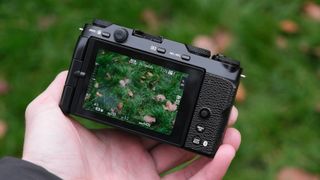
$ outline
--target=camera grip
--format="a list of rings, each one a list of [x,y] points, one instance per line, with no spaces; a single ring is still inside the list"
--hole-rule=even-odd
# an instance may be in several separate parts
[[[192,151],[209,156],[213,157],[218,148],[221,143],[227,123],[228,119],[233,103],[236,92],[237,86],[230,81],[212,74],[207,73],[204,78],[196,106],[186,139],[184,147]],[[206,109],[204,114],[202,114],[204,109]],[[208,116],[204,117],[208,112]]]

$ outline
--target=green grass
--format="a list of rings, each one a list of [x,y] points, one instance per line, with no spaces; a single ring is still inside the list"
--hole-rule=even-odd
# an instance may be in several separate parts
[[[170,135],[172,131],[180,101],[178,102],[177,96],[183,97],[183,88],[180,88],[180,81],[188,75],[175,70],[173,75],[168,75],[168,69],[143,61],[109,51],[100,50],[97,55],[95,67],[91,76],[83,107],[87,110],[103,114],[107,116],[143,127],[163,134]],[[174,104],[177,109],[168,109],[167,103]],[[144,119],[147,117],[154,118],[154,122],[149,122]],[[164,99],[156,99],[160,94]]]
[[[320,24],[307,18],[302,12],[302,6],[305,1],[293,0],[270,1],[266,0],[255,1],[193,0],[187,2],[180,0],[170,1],[152,0],[143,2],[137,1],[112,0],[103,2],[81,1],[51,1],[47,0],[21,1],[14,0],[10,1],[2,0],[0,4],[0,77],[7,79],[10,83],[11,89],[8,94],[0,97],[0,119],[4,119],[8,124],[8,131],[5,137],[0,140],[0,155],[21,156],[24,130],[24,112],[26,105],[42,91],[48,85],[58,72],[68,68],[75,42],[79,33],[77,29],[94,18],[102,18],[126,26],[149,31],[145,24],[141,21],[140,14],[146,8],[154,9],[162,21],[156,33],[177,41],[190,43],[197,34],[211,34],[214,29],[221,27],[228,29],[233,35],[233,41],[231,46],[225,54],[240,60],[247,78],[242,81],[247,91],[246,101],[237,105],[240,113],[239,120],[236,126],[242,133],[242,145],[225,179],[274,179],[278,170],[285,166],[296,166],[314,173],[320,173],[319,141],[320,113],[315,110],[316,103],[320,103],[320,85],[319,81],[320,65],[320,58],[301,50],[301,45],[306,44],[311,48],[320,46]],[[285,35],[279,29],[278,23],[284,19],[291,19],[297,22],[300,28],[296,35]],[[286,38],[289,46],[285,49],[278,49],[274,41],[279,35]]]

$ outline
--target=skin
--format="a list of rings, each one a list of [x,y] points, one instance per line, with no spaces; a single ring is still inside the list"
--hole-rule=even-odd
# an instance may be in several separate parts
[[[238,113],[235,107],[232,109],[229,120],[229,126],[227,129],[222,143],[213,159],[201,157],[185,168],[162,177],[158,175],[182,163],[195,158],[195,154],[182,149],[137,136],[118,130],[113,129],[93,130],[86,129],[76,121],[62,113],[58,105],[66,78],[67,72],[61,72],[47,89],[29,104],[26,110],[26,128],[23,155],[23,159],[43,167],[52,173],[64,179],[129,179],[150,180],[163,179],[167,180],[194,179],[204,180],[209,179],[222,179],[226,172],[240,144],[241,138],[239,131],[231,127],[235,123]]]

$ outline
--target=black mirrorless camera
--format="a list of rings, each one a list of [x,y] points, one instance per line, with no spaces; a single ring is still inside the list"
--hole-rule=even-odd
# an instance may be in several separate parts
[[[83,28],[75,49],[60,104],[62,111],[67,114],[72,114],[112,126],[140,135],[149,137],[159,141],[177,146],[206,156],[213,157],[222,140],[223,136],[239,83],[242,70],[240,63],[221,55],[215,55],[211,56],[210,51],[189,45],[187,45],[145,33],[141,31],[128,28],[100,20],[96,20],[91,24],[86,24]]]

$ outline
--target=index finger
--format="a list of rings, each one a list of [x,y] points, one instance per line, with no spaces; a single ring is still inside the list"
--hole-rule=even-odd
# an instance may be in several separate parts
[[[236,107],[234,106],[233,106],[230,113],[228,122],[228,126],[230,126],[234,125],[237,119],[238,115],[238,111]]]

